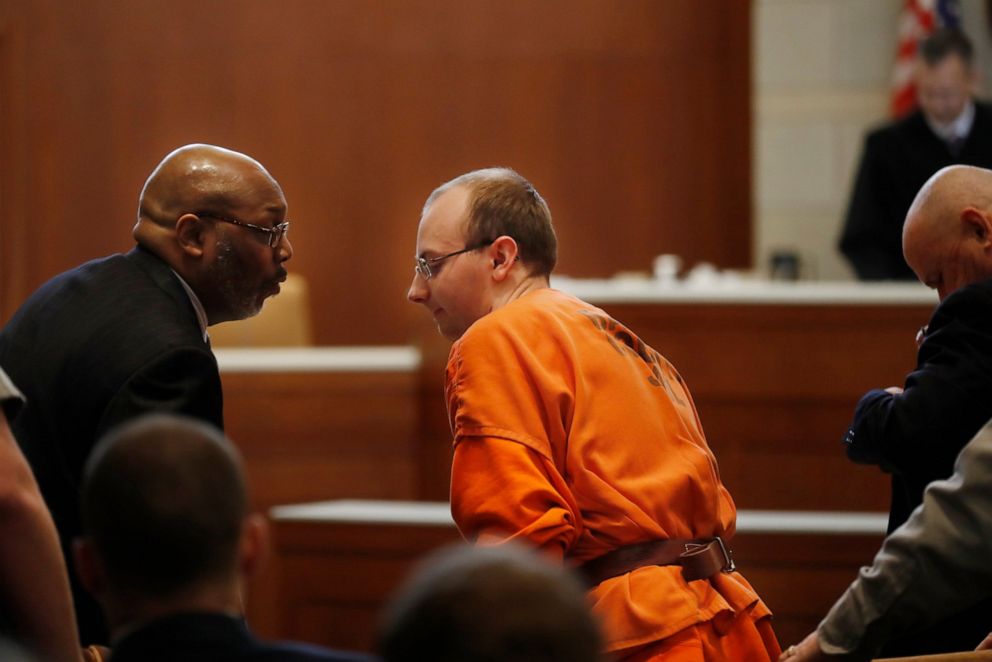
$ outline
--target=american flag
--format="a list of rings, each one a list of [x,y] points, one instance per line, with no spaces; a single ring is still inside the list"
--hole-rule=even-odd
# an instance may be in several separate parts
[[[892,81],[890,108],[891,115],[896,118],[903,116],[916,107],[916,94],[913,82],[913,68],[916,55],[918,42],[939,27],[959,28],[960,24],[960,12],[957,0],[905,0],[905,5],[899,17],[897,50]]]

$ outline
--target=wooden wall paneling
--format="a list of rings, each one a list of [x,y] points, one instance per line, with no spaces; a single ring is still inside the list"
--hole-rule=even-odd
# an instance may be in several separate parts
[[[416,452],[418,416],[417,407],[417,377],[415,373],[222,373],[225,401],[226,432],[241,450],[255,507],[262,510],[274,505],[348,497],[407,499],[416,498],[419,467]]]
[[[368,0],[364,2],[197,0],[92,0],[86,3],[4,0],[4,10],[17,18],[23,53],[11,71],[15,90],[8,113],[18,121],[17,176],[4,173],[4,238],[23,233],[22,262],[4,261],[4,319],[40,282],[83,261],[128,248],[139,189],[153,166],[170,149],[191,141],[213,142],[248,152],[263,162],[283,185],[289,201],[295,256],[289,267],[309,278],[317,343],[323,344],[390,344],[410,342],[420,313],[404,300],[420,207],[433,186],[468,169],[495,164],[512,165],[533,180],[551,204],[562,240],[562,270],[580,277],[646,267],[657,252],[682,253],[690,264],[703,258],[727,267],[745,267],[750,261],[749,3],[662,3],[640,0],[620,4],[603,0],[502,1]]]
[[[887,511],[889,502],[888,477],[876,468],[856,465],[847,460],[841,441],[859,398],[871,388],[899,385],[915,366],[914,332],[930,317],[929,306],[793,305],[638,305],[610,304],[604,308],[672,362],[686,380],[725,481],[740,508]]]
[[[883,540],[881,535],[793,535],[757,533],[736,535],[732,543],[739,569],[774,613],[773,627],[783,648],[798,642],[815,628],[836,601],[856,578],[860,566],[870,565]]]
[[[12,67],[10,49],[10,23],[9,8],[5,5],[0,5],[0,217],[10,218],[10,192],[13,187],[11,181],[12,121],[10,114],[12,91]],[[23,267],[12,268],[11,264],[16,255],[23,251],[12,250],[13,242],[9,240],[0,240],[0,320],[5,319],[13,311],[8,311],[8,299],[15,298],[20,289],[14,280],[15,273],[23,275]],[[9,231],[23,231],[23,224],[10,224]]]
[[[18,74],[24,69],[24,22],[21,14],[11,3],[0,3],[0,322],[12,315],[25,290],[30,256],[29,223],[16,221],[28,218],[26,200],[16,192],[23,190],[26,174],[23,166],[25,154],[24,94],[22,77]]]
[[[722,480],[730,491],[738,507],[756,509],[779,509],[787,507],[801,510],[888,511],[890,498],[888,476],[875,467],[858,465],[847,459],[841,440],[853,413],[853,400],[836,401],[811,399],[791,400],[732,398],[726,400],[696,397],[696,404],[708,440],[718,460]]]
[[[662,305],[608,304],[602,307],[672,361],[685,377],[694,397],[731,395],[743,392],[764,397],[822,398],[858,396],[874,386],[898,384],[915,365],[915,331],[928,320],[933,308],[925,305],[887,305],[883,306],[812,304],[807,305],[743,304],[666,304]]]
[[[418,490],[418,499],[429,501],[447,501],[449,497],[450,474],[453,446],[453,440],[447,414],[447,407],[443,390],[444,372],[450,350],[451,343],[440,336],[433,322],[420,319],[419,345],[422,361],[419,378],[419,447],[420,467]]]
[[[275,559],[273,570],[277,598],[273,601],[281,607],[265,621],[252,620],[253,629],[268,636],[298,639],[341,648],[368,650],[372,648],[376,625],[382,606],[423,555],[443,545],[459,541],[460,537],[453,526],[434,526],[292,522],[278,522],[274,523]]]

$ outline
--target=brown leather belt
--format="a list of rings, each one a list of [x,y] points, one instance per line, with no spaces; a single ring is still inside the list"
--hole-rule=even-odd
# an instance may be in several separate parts
[[[645,542],[622,547],[585,562],[576,568],[592,587],[607,579],[625,574],[641,567],[652,565],[679,565],[687,582],[711,577],[719,572],[734,572],[735,566],[731,551],[720,537],[705,539],[670,539]]]

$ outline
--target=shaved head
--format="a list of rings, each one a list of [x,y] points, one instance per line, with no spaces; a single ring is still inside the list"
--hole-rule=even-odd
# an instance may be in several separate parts
[[[903,250],[907,262],[923,283],[938,290],[942,300],[947,294],[967,284],[992,277],[992,255],[990,243],[992,228],[992,171],[970,166],[950,166],[939,171],[924,184],[909,209],[903,231]]]
[[[968,204],[984,208],[992,205],[992,170],[963,165],[945,167],[933,175],[924,185],[915,198],[910,210],[911,215],[914,209],[927,209],[927,213],[952,210]]]
[[[179,148],[167,155],[149,176],[141,192],[133,235],[138,244],[167,263],[194,292],[205,312],[209,324],[247,318],[259,312],[266,298],[279,292],[279,285],[288,275],[283,264],[292,257],[292,247],[286,235],[286,201],[280,186],[259,162],[244,154],[213,145],[192,144]]]
[[[140,195],[136,239],[141,243],[138,230],[145,221],[170,230],[179,216],[186,212],[207,211],[224,214],[234,214],[244,203],[244,198],[251,195],[255,187],[262,185],[281,190],[278,184],[258,161],[244,154],[220,147],[203,144],[192,144],[179,148],[168,154],[149,176]]]

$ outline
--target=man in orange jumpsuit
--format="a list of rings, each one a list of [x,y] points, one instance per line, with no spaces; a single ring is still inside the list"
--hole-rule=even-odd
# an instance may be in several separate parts
[[[770,624],[770,612],[724,551],[735,531],[735,506],[720,479],[714,456],[707,445],[690,395],[674,366],[605,312],[548,286],[558,252],[548,207],[530,183],[508,168],[474,171],[438,187],[426,201],[417,236],[416,272],[407,297],[431,310],[441,334],[454,341],[446,371],[446,396],[454,440],[451,499],[453,517],[465,538],[485,545],[518,539],[578,568],[589,584],[592,609],[604,625],[606,650],[621,660],[776,660],[780,651]]]

